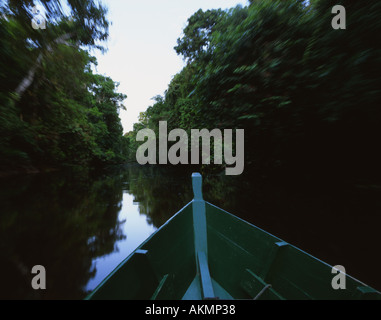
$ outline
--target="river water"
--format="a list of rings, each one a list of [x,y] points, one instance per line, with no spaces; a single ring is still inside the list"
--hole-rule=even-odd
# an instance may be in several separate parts
[[[0,179],[0,288],[0,299],[82,299],[102,281],[105,277],[146,239],[187,203],[192,200],[191,170],[187,169],[155,167],[143,167],[131,165],[94,173],[87,170],[73,169],[55,173],[8,177]],[[332,265],[344,265],[347,273],[379,290],[381,289],[381,278],[379,272],[381,265],[379,231],[381,219],[381,190],[380,186],[358,185],[339,189],[333,186],[304,186],[295,188],[292,183],[271,181],[244,176],[232,177],[208,174],[204,176],[204,199],[240,217]],[[46,290],[34,290],[30,284],[34,276],[31,271],[35,265],[45,266],[46,274]]]

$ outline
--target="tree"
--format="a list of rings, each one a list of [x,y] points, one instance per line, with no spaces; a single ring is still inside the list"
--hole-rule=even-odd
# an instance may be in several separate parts
[[[210,44],[210,40],[209,38],[211,34],[216,28],[218,24],[223,18],[225,12],[220,9],[216,10],[208,10],[205,12],[201,9],[198,11],[188,19],[188,24],[184,31],[183,37],[177,40],[177,45],[175,49],[177,53],[182,55],[187,62],[191,62],[200,57],[200,55],[206,52]]]
[[[67,0],[70,10],[69,14],[66,15],[59,0],[45,0],[41,2],[46,11],[46,16],[48,27],[44,32],[35,31],[29,26],[33,17],[32,13],[33,1],[28,0],[13,1],[9,0],[2,4],[1,12],[13,20],[26,32],[28,42],[32,44],[34,48],[33,53],[28,52],[37,58],[36,59],[19,83],[15,90],[16,96],[21,97],[29,87],[33,81],[37,70],[41,65],[44,58],[48,53],[52,52],[57,45],[62,44],[80,46],[85,46],[91,48],[104,49],[96,41],[107,41],[109,23],[106,17],[107,10],[101,4],[97,4],[92,0]]]
[[[124,108],[122,103],[126,96],[117,92],[118,84],[108,77],[94,74],[92,70],[97,61],[89,53],[90,49],[102,49],[101,42],[107,39],[108,23],[105,15],[107,11],[103,6],[94,1],[68,1],[70,12],[66,14],[58,1],[41,1],[46,11],[47,25],[46,30],[34,30],[31,26],[31,13],[32,1],[7,1],[2,3],[1,10],[0,29],[2,54],[0,63],[1,71],[0,75],[2,83],[7,83],[0,89],[0,156],[0,165],[6,168],[10,166],[59,166],[63,164],[76,164],[87,165],[91,163],[103,164],[122,160],[125,149],[125,142],[119,116],[119,110]]]
[[[374,41],[374,36],[380,32],[381,3],[372,0],[365,6],[358,2],[341,0],[334,4],[345,6],[347,13],[347,31],[332,29],[332,2],[327,0],[304,1],[300,0],[263,0],[250,1],[250,6],[233,8],[227,11],[215,10],[204,12],[200,10],[191,17],[175,49],[187,62],[186,67],[174,77],[163,98],[147,110],[144,124],[155,129],[159,120],[167,120],[171,128],[245,129],[246,147],[246,169],[265,175],[292,174],[293,180],[295,176],[334,181],[345,181],[350,171],[353,179],[378,179],[381,175],[377,165],[381,160],[375,147],[381,134],[380,91],[376,74],[381,65],[379,44]]]

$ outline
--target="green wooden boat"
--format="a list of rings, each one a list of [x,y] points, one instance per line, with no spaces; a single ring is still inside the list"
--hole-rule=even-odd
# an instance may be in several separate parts
[[[202,193],[202,176],[197,173],[192,175],[194,199],[174,216],[117,267],[86,299],[91,300],[211,300],[215,299],[226,300],[232,299],[279,300],[303,300],[307,299],[324,300],[381,299],[381,293],[347,275],[344,275],[346,289],[335,290],[332,285],[332,281],[335,276],[332,271],[333,267],[323,262],[268,233],[203,200]]]

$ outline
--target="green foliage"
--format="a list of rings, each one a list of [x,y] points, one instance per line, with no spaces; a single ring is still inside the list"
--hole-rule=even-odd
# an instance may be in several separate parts
[[[225,12],[220,9],[216,10],[209,10],[204,13],[201,9],[188,19],[188,24],[184,31],[184,37],[178,40],[175,49],[177,53],[183,55],[183,57],[189,61],[193,61],[198,58],[205,52],[210,44],[210,38],[211,33],[215,30],[217,25],[224,17]]]
[[[320,0],[307,2],[299,0],[253,0],[248,7],[238,6],[227,11],[215,10],[204,12],[200,10],[191,17],[175,49],[187,62],[187,66],[173,79],[165,95],[146,111],[144,119],[136,128],[149,127],[156,130],[159,120],[168,120],[170,128],[210,128],[245,128],[246,146],[246,168],[266,174],[288,173],[334,179],[347,179],[349,171],[354,179],[374,179],[380,171],[377,166],[381,159],[376,147],[381,136],[381,96],[378,75],[381,65],[380,45],[375,39],[381,30],[381,3],[374,0],[364,3],[344,0],[334,3],[344,5],[347,13],[347,30],[335,30],[331,27],[332,15],[332,1]]]
[[[124,161],[127,151],[118,111],[125,108],[122,103],[127,97],[117,92],[119,86],[111,78],[93,73],[92,69],[97,60],[88,53],[90,48],[102,49],[100,42],[107,39],[108,23],[105,15],[108,10],[93,1],[67,1],[71,10],[70,17],[63,13],[58,1],[51,0],[42,2],[47,11],[48,27],[44,30],[35,30],[30,26],[30,1],[10,1],[2,3],[0,23],[1,56],[0,65],[0,81],[5,85],[0,88],[0,164],[4,170],[13,166],[59,166],[63,164],[77,164],[81,165],[110,163]]]

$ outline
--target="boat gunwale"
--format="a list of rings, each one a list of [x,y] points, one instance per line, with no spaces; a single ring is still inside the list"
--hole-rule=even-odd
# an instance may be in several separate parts
[[[257,230],[266,234],[276,239],[280,242],[285,242],[288,246],[293,248],[301,253],[333,270],[335,267],[322,260],[303,250],[278,237],[259,227],[233,214],[213,204],[206,201],[205,200],[206,204],[207,204],[214,208],[223,212],[233,218],[239,221],[247,224],[252,227],[256,228]],[[372,289],[378,293],[381,294],[379,291],[348,274],[344,273],[345,276],[353,281],[357,282],[360,285]]]
[[[174,219],[182,213],[189,207],[192,206],[195,201],[194,199],[188,203],[177,212],[166,222],[154,232],[133,251],[122,261],[118,264],[110,274],[97,285],[95,289],[92,290],[84,300],[91,300],[96,294],[104,285],[111,278],[128,262],[137,251],[143,249],[145,245],[155,237],[157,233],[158,233],[171,223]],[[206,207],[206,211],[207,227],[208,225],[208,212],[207,207],[209,206],[235,220],[245,224],[274,239],[276,241],[273,243],[279,242],[283,242],[293,249],[318,263],[322,264],[321,265],[333,270],[335,267],[318,258],[307,252],[297,247],[261,228],[231,213],[207,201],[201,200],[205,202]],[[375,291],[376,293],[381,294],[379,291],[346,273],[343,273],[346,277],[356,283],[360,287],[364,287],[369,288]]]
[[[137,251],[142,249],[157,233],[163,229],[169,224],[179,215],[185,211],[188,207],[192,205],[193,201],[194,200],[192,200],[183,207],[177,212],[160,227],[154,232],[135,249],[124,259],[91,291],[85,299],[86,300],[91,300],[93,296],[97,293],[97,291],[103,287],[105,283],[117,273],[133,256]]]

